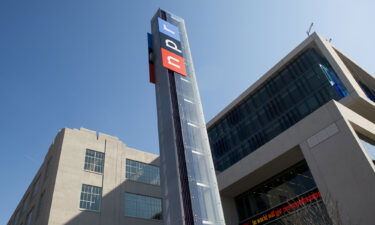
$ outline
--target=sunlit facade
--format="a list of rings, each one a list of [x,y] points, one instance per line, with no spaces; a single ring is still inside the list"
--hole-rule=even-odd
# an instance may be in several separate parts
[[[155,85],[157,108],[160,157],[161,184],[163,192],[164,204],[163,203],[164,220],[166,225],[203,225],[210,224],[221,225],[225,224],[209,143],[198,89],[191,55],[185,27],[184,20],[172,14],[159,9],[151,21],[151,35],[149,35],[150,67],[150,79]]]
[[[374,101],[375,79],[328,42],[315,33],[305,40],[216,116],[207,125],[209,137],[227,225],[292,225],[362,224],[371,225],[375,196],[372,191],[375,187],[375,168],[373,162],[375,158],[375,106]]]
[[[7,225],[105,225],[109,224],[116,225],[128,224],[135,225],[163,225],[162,199],[160,181],[158,156],[128,147],[117,138],[112,136],[82,128],[78,129],[63,128],[57,135],[50,147],[41,166],[10,219]]]
[[[307,49],[290,62],[273,77],[265,82],[258,89],[244,99],[216,123],[210,126],[208,130],[216,169],[222,171],[229,167],[287,129],[295,124],[309,114],[332,99],[339,100],[349,94],[347,90],[335,73],[327,60],[314,48],[312,47]]]

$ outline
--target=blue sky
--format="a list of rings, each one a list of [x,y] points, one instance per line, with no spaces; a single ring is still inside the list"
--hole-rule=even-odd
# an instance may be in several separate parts
[[[206,120],[210,119],[215,115],[305,38],[305,32],[311,22],[315,23],[314,30],[327,38],[332,38],[334,45],[345,53],[370,73],[375,75],[375,66],[373,58],[375,34],[373,27],[375,22],[375,2],[370,0],[286,0],[282,1],[216,0],[191,0],[187,1],[169,0],[77,0],[55,1],[46,0],[24,1],[1,0],[0,5],[0,139],[2,156],[0,160],[2,200],[0,204],[0,225],[6,223],[43,160],[49,146],[57,132],[63,127],[76,128],[84,127],[119,137],[128,146],[158,154],[158,142],[154,86],[148,83],[147,44],[146,34],[150,28],[150,20],[159,6],[185,19],[203,104]]]

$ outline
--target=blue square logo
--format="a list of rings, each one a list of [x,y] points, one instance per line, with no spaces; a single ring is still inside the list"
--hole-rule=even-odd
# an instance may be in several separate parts
[[[160,32],[167,35],[172,38],[178,41],[180,41],[180,36],[178,27],[175,26],[160,18],[158,18],[159,29],[159,33]]]

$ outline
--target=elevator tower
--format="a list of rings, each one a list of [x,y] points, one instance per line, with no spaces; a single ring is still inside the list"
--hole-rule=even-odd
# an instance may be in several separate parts
[[[166,225],[225,225],[221,202],[213,163],[198,89],[190,50],[185,27],[184,20],[170,13],[159,9],[151,21],[151,34],[148,34],[149,47],[150,81],[155,84],[157,107],[161,176],[164,201],[163,208],[163,218]]]

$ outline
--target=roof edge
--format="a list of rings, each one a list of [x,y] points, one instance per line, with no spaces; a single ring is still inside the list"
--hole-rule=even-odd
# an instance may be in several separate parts
[[[215,116],[206,123],[207,130],[208,129],[221,119],[221,118],[243,100],[250,94],[259,88],[265,81],[273,76],[275,72],[276,72],[308,46],[313,43],[323,38],[315,32],[308,37],[304,40],[284,57],[279,61],[264,74],[260,78],[244,91]]]

